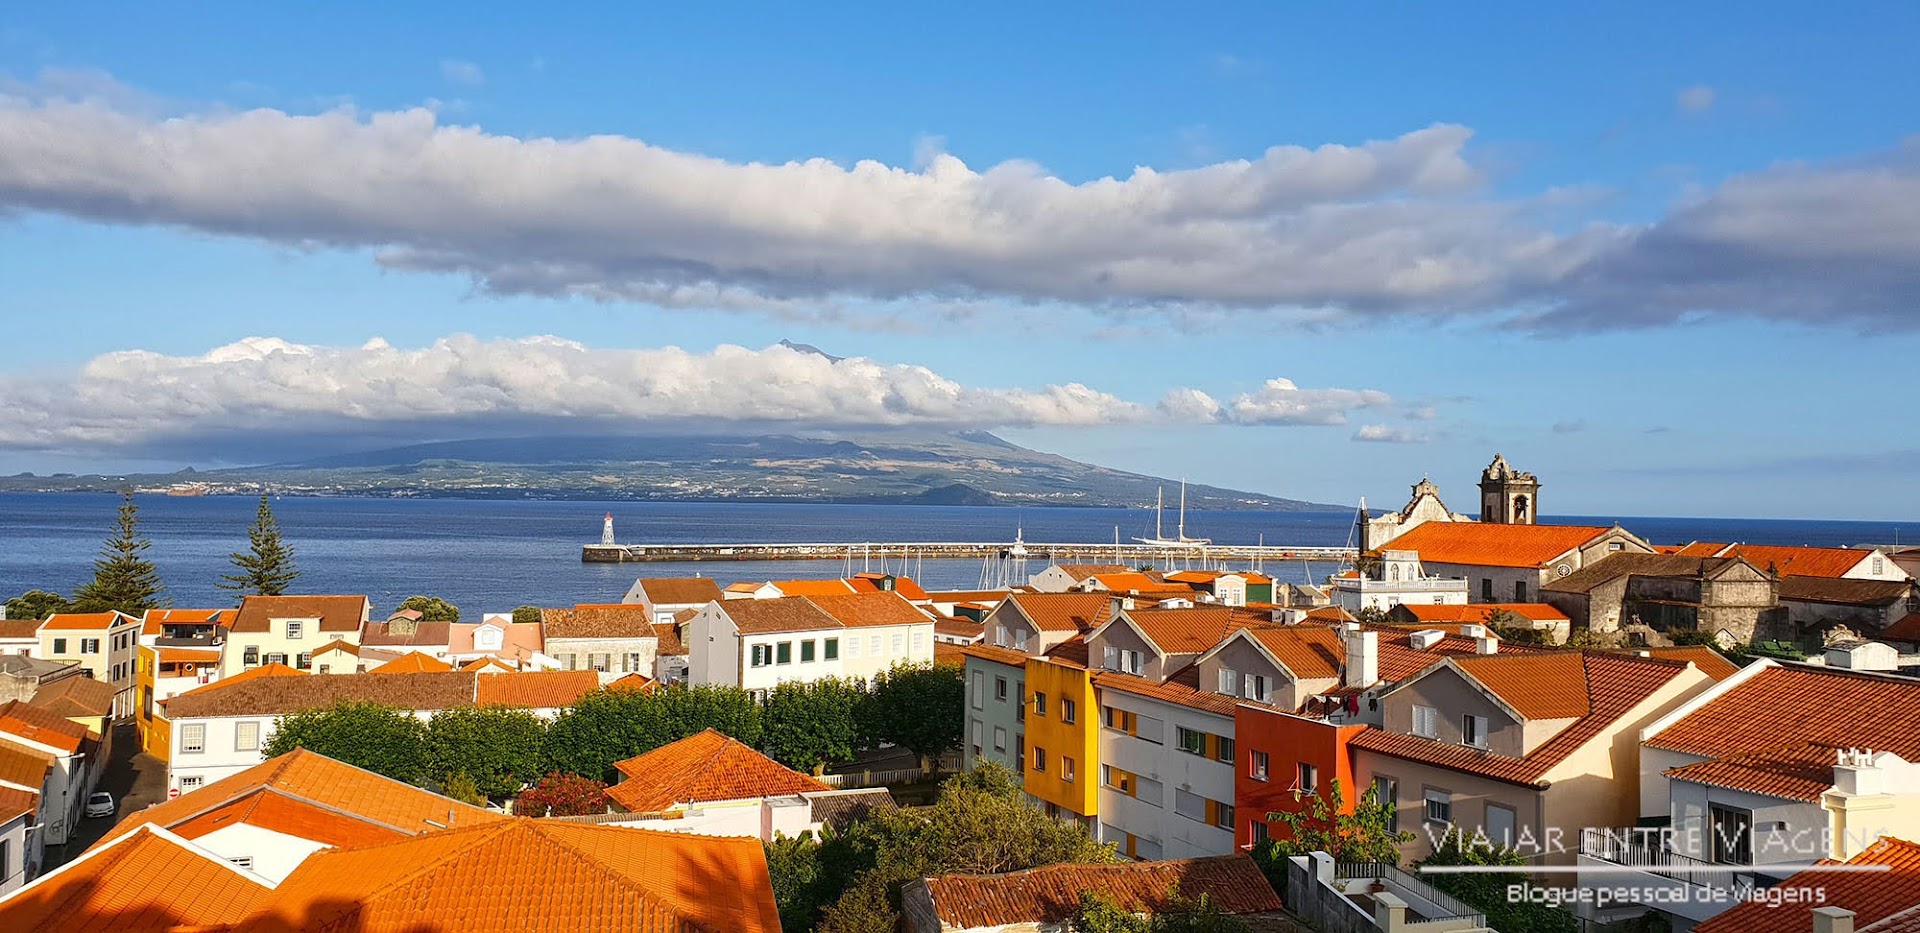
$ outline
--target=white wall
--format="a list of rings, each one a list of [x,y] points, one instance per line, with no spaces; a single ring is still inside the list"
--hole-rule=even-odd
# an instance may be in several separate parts
[[[931,662],[933,657],[933,622],[846,629],[842,642],[841,655],[845,676],[869,680],[876,674],[900,663],[922,664]],[[855,638],[861,639],[857,650],[849,643]],[[878,655],[873,650],[877,637],[880,650]],[[900,647],[896,649],[896,637]]]
[[[686,645],[689,653],[688,681],[695,685],[713,684],[738,685],[744,668],[741,639],[732,622],[722,611],[719,603],[709,603],[692,618],[687,626]]]
[[[193,842],[223,858],[252,857],[251,871],[277,885],[312,853],[330,847],[321,843],[240,822],[196,838]]]
[[[42,862],[41,833],[27,833],[27,826],[36,819],[37,813],[29,811],[0,826],[0,847],[5,849],[4,863],[0,863],[0,897],[22,887],[29,879],[30,870],[36,873]]]
[[[1123,831],[1162,842],[1161,858],[1170,859],[1229,854],[1234,850],[1234,832],[1177,814],[1173,802],[1179,789],[1231,806],[1234,802],[1234,764],[1179,751],[1176,728],[1184,727],[1228,738],[1235,735],[1231,719],[1114,690],[1101,690],[1101,704],[1165,722],[1161,745],[1096,724],[1099,734],[1100,762],[1161,783],[1162,789],[1158,808],[1139,800],[1118,800],[1126,796],[1102,785],[1099,821]],[[1090,778],[1101,780],[1097,772]]]
[[[830,677],[846,676],[847,641],[849,636],[856,636],[860,630],[835,629],[745,635],[740,638],[743,663],[742,687],[749,690],[770,690],[781,681],[810,681]],[[752,665],[753,646],[764,646],[772,651],[776,662],[757,667]],[[839,658],[826,660],[825,643],[828,639],[839,639]],[[812,661],[802,661],[802,642],[813,642],[814,656]],[[789,663],[777,663],[778,645],[789,644]]]

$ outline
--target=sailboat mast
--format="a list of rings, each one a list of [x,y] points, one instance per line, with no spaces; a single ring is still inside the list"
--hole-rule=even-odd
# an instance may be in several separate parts
[[[1177,537],[1183,542],[1187,539],[1184,530],[1184,519],[1186,496],[1186,482],[1183,477],[1181,484]]]
[[[1158,539],[1164,538],[1162,523],[1163,495],[1164,491],[1163,487],[1157,487],[1156,496],[1156,523],[1155,538]]]

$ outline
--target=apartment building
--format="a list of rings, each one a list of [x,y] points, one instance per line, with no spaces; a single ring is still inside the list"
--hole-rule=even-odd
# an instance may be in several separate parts
[[[692,684],[728,684],[763,693],[783,681],[846,677],[864,680],[898,664],[930,664],[933,656],[933,619],[893,591],[725,600],[705,605],[687,622],[688,678]]]
[[[133,716],[137,702],[137,648],[141,622],[138,618],[114,611],[93,613],[57,613],[45,620],[38,629],[39,649],[37,656],[44,660],[79,663],[84,675],[112,686],[115,692],[114,718]]]
[[[1441,605],[1464,605],[1469,602],[1468,585],[1465,578],[1427,575],[1417,552],[1395,548],[1381,552],[1378,558],[1360,570],[1347,571],[1330,577],[1328,588],[1333,604],[1354,615],[1369,610],[1385,612],[1404,604]]]

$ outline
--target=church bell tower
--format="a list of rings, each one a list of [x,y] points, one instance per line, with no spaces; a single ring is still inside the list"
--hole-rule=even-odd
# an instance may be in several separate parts
[[[1481,497],[1480,521],[1490,523],[1513,524],[1536,524],[1538,512],[1537,492],[1540,483],[1532,473],[1513,470],[1502,455],[1497,454],[1485,471],[1480,483]]]

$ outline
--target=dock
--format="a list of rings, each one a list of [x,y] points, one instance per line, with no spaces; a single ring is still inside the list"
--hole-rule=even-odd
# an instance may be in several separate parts
[[[837,543],[631,544],[594,543],[583,546],[582,561],[593,563],[740,561],[845,561],[855,559],[984,559],[1010,556],[1018,546],[1027,558],[1057,563],[1121,563],[1132,565],[1170,559],[1205,559],[1209,561],[1338,561],[1354,559],[1356,550],[1348,547],[1219,544],[1176,546],[1131,543],[929,542]]]

